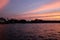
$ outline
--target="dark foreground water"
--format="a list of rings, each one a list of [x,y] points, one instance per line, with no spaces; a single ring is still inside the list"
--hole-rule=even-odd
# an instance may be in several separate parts
[[[60,23],[43,23],[41,24],[0,24],[0,40],[60,40]]]

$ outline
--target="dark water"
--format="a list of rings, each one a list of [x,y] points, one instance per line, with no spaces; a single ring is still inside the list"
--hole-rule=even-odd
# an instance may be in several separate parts
[[[0,40],[60,40],[60,23],[44,23],[42,24],[0,24]]]

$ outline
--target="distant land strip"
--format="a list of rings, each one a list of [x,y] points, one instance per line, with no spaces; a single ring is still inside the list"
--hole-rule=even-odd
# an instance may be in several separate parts
[[[45,20],[37,19],[28,21],[24,19],[19,20],[17,19],[8,19],[0,18],[0,24],[10,24],[21,23],[60,23],[60,20]]]

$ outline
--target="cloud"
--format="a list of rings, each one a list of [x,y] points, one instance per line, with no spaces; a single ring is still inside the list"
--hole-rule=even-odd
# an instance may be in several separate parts
[[[48,4],[46,4],[40,7],[30,11],[26,12],[23,13],[35,13],[48,10],[53,10],[54,8],[54,10],[58,8],[60,8],[60,1],[56,1]]]
[[[36,18],[34,19],[38,18],[37,19],[49,20],[60,20],[60,11],[56,11],[52,12],[48,12],[41,14],[36,14],[33,16],[32,14],[32,18]],[[29,15],[30,15],[30,14],[29,13]]]
[[[37,19],[50,20],[60,20],[60,11],[54,11],[52,12],[47,12],[40,14],[35,14],[37,13],[33,14],[23,14],[11,17],[14,18],[21,19],[25,19],[30,20]]]
[[[9,2],[9,0],[0,0],[0,10],[4,8]]]

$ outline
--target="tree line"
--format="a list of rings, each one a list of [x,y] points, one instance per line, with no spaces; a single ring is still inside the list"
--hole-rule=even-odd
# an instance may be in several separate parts
[[[50,21],[51,20],[45,20],[37,19],[28,21],[24,19],[19,20],[17,19],[6,19],[1,17],[0,20],[0,24],[4,24],[5,22],[5,24],[14,23],[60,23],[60,19],[59,21],[54,20]]]

